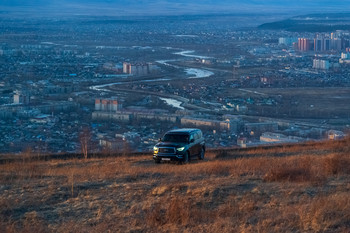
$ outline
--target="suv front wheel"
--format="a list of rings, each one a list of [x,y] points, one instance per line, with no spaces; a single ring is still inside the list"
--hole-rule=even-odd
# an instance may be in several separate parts
[[[187,151],[184,156],[183,163],[185,164],[189,163],[190,159],[190,157],[188,156],[190,156],[188,151]]]
[[[202,146],[200,154],[198,155],[198,159],[201,160],[203,160],[205,155],[205,148],[203,147]]]

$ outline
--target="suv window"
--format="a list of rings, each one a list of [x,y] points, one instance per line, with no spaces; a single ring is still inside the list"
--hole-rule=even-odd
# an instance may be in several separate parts
[[[200,136],[198,132],[197,131],[194,135],[194,139],[197,140],[201,137]]]
[[[184,143],[188,143],[189,140],[189,136],[188,135],[180,134],[166,134],[163,139],[163,141],[168,142],[174,142],[178,143],[180,142]]]
[[[189,140],[190,142],[193,138],[194,140],[194,135],[192,134],[191,133]]]

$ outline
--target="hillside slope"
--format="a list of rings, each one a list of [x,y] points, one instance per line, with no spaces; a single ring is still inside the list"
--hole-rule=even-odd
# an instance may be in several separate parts
[[[193,161],[187,165],[169,164],[154,164],[150,155],[108,157],[106,158],[37,160],[24,154],[21,161],[15,160],[0,164],[0,232],[108,232],[187,232],[349,232],[350,225],[350,139],[342,141],[237,150],[220,150],[208,152],[205,161]]]

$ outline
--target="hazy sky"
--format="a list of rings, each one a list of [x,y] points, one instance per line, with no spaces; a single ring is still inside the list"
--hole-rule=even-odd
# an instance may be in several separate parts
[[[0,0],[0,9],[4,11],[35,12],[47,13],[78,14],[115,15],[165,15],[170,14],[225,13],[256,12],[277,12],[296,13],[331,12],[350,10],[350,0],[258,0],[203,0],[199,1],[191,0]]]

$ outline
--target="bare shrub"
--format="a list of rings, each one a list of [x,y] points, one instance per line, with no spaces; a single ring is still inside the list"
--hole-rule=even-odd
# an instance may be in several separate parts
[[[15,181],[18,182],[25,180],[36,178],[42,178],[46,170],[45,166],[39,161],[35,161],[27,160],[26,161],[16,162],[4,163],[6,164],[1,165],[1,169],[2,173],[0,177],[0,182],[6,183],[9,182],[11,183]]]
[[[79,135],[79,139],[82,153],[85,159],[87,159],[89,151],[91,147],[92,142],[91,141],[92,137],[91,132],[89,128],[85,127],[80,133]]]
[[[8,222],[1,220],[0,221],[0,232],[9,233],[15,233],[17,232],[16,227],[16,226],[15,222],[11,221],[6,221]]]
[[[350,155],[346,154],[335,154],[325,158],[324,163],[324,170],[325,170],[327,174],[335,175],[338,174],[350,174]]]
[[[191,207],[189,201],[183,198],[181,198],[181,199],[177,197],[169,201],[164,201],[163,205],[160,203],[158,203],[153,207],[148,216],[148,222],[149,224],[154,226],[163,225],[169,223],[180,225],[187,225],[189,222],[191,214]],[[170,203],[168,204],[165,203]]]
[[[276,168],[278,169],[273,169],[265,175],[264,180],[267,181],[282,181],[297,182],[301,182],[310,181],[311,177],[312,177],[310,169],[306,168]]]
[[[341,148],[342,149],[344,153],[349,153],[350,151],[350,136],[347,136],[344,140],[343,138],[343,142],[340,142],[340,144],[339,148]]]
[[[348,232],[350,225],[350,196],[346,193],[342,193],[340,194],[335,194],[328,196],[320,197],[316,199],[312,199],[310,204],[303,207],[300,211],[300,219],[302,230],[306,231],[321,232]]]
[[[239,209],[239,202],[234,199],[235,198],[231,198],[224,204],[226,205],[221,205],[217,210],[218,217],[221,218],[229,218],[227,217],[233,218],[237,217],[241,215],[240,213],[242,213]]]
[[[32,211],[25,214],[25,218],[23,222],[23,232],[32,232],[41,233],[48,232],[48,229],[44,226],[46,225],[44,221],[38,214],[36,211]]]
[[[173,199],[172,199],[166,212],[166,216],[167,222],[183,225],[187,225],[189,222],[191,215],[191,203],[186,199],[175,198]]]
[[[96,232],[91,226],[89,227],[83,226],[79,224],[72,220],[65,222],[62,224],[56,229],[55,228],[55,232],[67,233],[71,233],[88,232]],[[102,232],[108,232],[106,228],[105,231],[99,231]]]
[[[321,159],[314,156],[307,156],[299,157],[295,157],[278,160],[280,162],[274,166],[267,171],[263,177],[264,181],[273,182],[277,181],[296,182],[310,182],[316,185],[320,185],[324,183],[327,178],[322,170],[322,166],[320,166],[320,161]]]
[[[200,166],[200,170],[199,168],[201,174],[211,175],[226,176],[230,174],[230,170],[232,166],[232,164],[227,163],[220,161],[213,161]]]
[[[147,216],[147,224],[151,226],[157,226],[165,224],[166,220],[164,217],[165,215],[165,209],[162,209],[160,203],[157,203],[148,211]]]
[[[211,211],[206,209],[202,206],[197,206],[194,201],[187,197],[177,197],[169,199],[165,198],[159,202],[154,205],[148,212],[147,217],[147,224],[151,226],[159,226],[167,224],[173,224],[181,226],[197,225],[205,222],[208,223],[216,220],[218,215],[217,216],[217,211]]]
[[[215,156],[216,159],[217,157],[217,159],[229,157],[230,155],[227,150],[221,150],[217,152]]]

